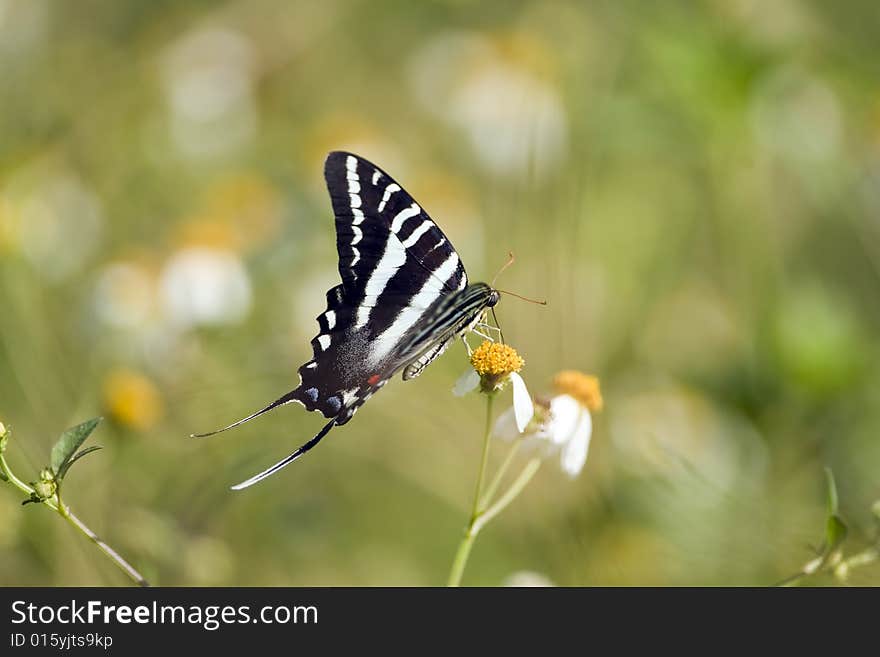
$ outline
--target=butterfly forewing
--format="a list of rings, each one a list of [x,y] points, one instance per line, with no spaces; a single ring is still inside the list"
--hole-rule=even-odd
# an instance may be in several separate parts
[[[410,297],[428,276],[434,276],[446,292],[463,289],[467,282],[465,271],[452,244],[415,200],[391,177],[375,165],[350,153],[331,152],[325,161],[325,177],[335,216],[340,274],[347,292],[356,295],[374,296],[383,289]],[[389,235],[395,238],[389,242]]]
[[[413,355],[406,352],[407,340],[429,309],[443,297],[464,288],[468,282],[465,270],[452,244],[411,196],[386,173],[371,163],[350,153],[332,152],[325,162],[325,176],[335,216],[340,274],[343,282],[328,294],[328,310],[318,318],[321,331],[312,342],[314,357],[299,370],[303,381],[299,398],[310,410],[319,409],[328,417],[361,403]]]

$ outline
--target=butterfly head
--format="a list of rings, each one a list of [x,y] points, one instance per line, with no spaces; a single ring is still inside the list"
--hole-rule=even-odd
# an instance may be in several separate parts
[[[490,308],[496,306],[500,299],[500,292],[494,289],[491,289],[488,297],[486,302],[486,306]]]

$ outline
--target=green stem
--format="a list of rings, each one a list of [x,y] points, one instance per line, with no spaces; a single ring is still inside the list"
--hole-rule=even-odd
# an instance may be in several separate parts
[[[536,457],[529,461],[519,476],[499,500],[493,505],[480,514],[472,528],[475,534],[488,522],[502,511],[518,496],[533,477],[541,465],[541,459]]]
[[[120,555],[99,537],[64,505],[60,497],[60,488],[53,497],[41,500],[43,504],[60,515],[96,545],[106,555],[130,578],[137,584],[145,587],[149,586],[148,581]],[[0,453],[0,470],[14,486],[31,498],[35,493],[34,489],[16,476],[9,467],[1,450]]]
[[[461,579],[475,538],[478,531],[474,529],[480,512],[479,507],[483,482],[487,465],[492,425],[492,409],[494,397],[494,393],[488,393],[487,398],[487,406],[483,446],[480,466],[470,518],[463,538],[456,553],[448,580],[447,585],[451,587],[460,586]]]
[[[450,574],[447,585],[450,587],[459,587],[465,566],[469,557],[470,553],[476,534],[472,532],[472,527],[468,526],[464,537],[458,547]]]
[[[819,572],[830,572],[840,580],[845,581],[852,569],[868,565],[880,559],[880,544],[874,544],[853,555],[830,564],[828,558],[818,557],[807,564],[798,572],[780,582],[775,586],[786,587],[795,586],[805,579]]]
[[[10,484],[11,483],[29,496],[34,493],[34,489],[19,479],[9,468],[2,451],[0,451],[0,469],[7,478]],[[57,507],[47,499],[44,503],[52,509],[57,511]]]
[[[486,490],[481,501],[480,509],[485,510],[490,504],[497,490],[501,483],[506,472],[519,450],[522,444],[522,439],[518,436],[515,440],[504,461]]]
[[[111,547],[99,537],[64,505],[59,501],[59,513],[92,542],[106,555],[131,579],[138,585],[144,587],[150,587],[149,583],[142,575]]]
[[[482,486],[485,475],[488,459],[491,435],[492,408],[494,399],[494,393],[487,394],[487,406],[483,445],[480,468],[476,486],[470,521],[471,526],[479,513],[479,503],[481,498]]]

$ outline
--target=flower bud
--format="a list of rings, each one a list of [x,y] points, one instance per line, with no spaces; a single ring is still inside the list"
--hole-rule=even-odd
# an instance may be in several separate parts
[[[34,491],[37,497],[41,500],[45,500],[50,498],[56,493],[56,485],[54,481],[45,481],[41,480],[33,484]]]

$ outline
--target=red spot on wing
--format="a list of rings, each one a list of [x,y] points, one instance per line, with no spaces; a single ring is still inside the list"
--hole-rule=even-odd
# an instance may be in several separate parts
[[[380,378],[380,374],[374,374],[367,381],[370,386],[375,385],[379,382]]]

